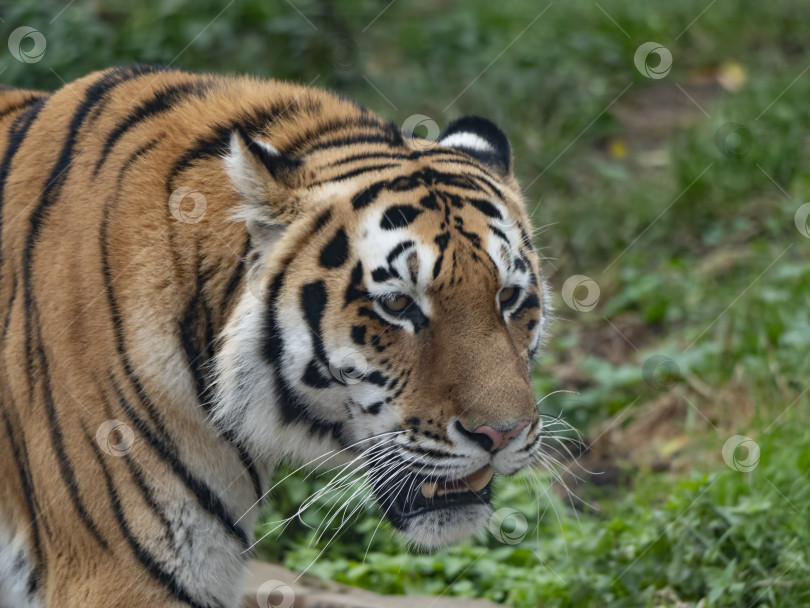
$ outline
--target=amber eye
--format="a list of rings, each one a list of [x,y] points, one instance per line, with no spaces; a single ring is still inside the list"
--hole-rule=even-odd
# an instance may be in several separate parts
[[[507,308],[515,303],[518,298],[520,294],[520,289],[516,287],[506,287],[499,292],[498,299],[500,304],[502,308]]]
[[[395,298],[390,300],[383,300],[381,303],[383,308],[392,315],[397,315],[403,311],[407,306],[410,300],[409,296],[400,295]]]

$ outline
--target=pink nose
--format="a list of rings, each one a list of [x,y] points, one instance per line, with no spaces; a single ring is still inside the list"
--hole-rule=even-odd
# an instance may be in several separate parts
[[[478,435],[482,441],[477,438],[472,437],[482,445],[492,443],[488,446],[483,446],[491,452],[496,452],[506,447],[510,441],[516,437],[529,425],[529,421],[523,421],[512,427],[504,430],[498,430],[488,425],[482,425],[471,432],[473,436]],[[484,437],[489,438],[488,442]]]

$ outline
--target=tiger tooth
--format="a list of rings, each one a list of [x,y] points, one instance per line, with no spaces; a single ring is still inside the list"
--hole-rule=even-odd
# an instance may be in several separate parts
[[[477,492],[481,490],[489,483],[493,476],[494,470],[491,466],[487,466],[470,475],[465,479],[465,483],[472,491]]]
[[[422,495],[426,498],[429,499],[433,498],[437,491],[438,486],[438,482],[425,482],[422,484],[421,491]]]

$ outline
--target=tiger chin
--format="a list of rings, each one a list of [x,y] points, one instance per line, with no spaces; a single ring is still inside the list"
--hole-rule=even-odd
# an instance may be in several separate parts
[[[486,118],[466,117],[452,121],[435,141],[420,139],[347,99],[321,90],[270,80],[208,75],[137,65],[96,72],[53,92],[0,89],[0,549],[0,602],[16,606],[236,606],[261,502],[273,499],[268,483],[274,467],[287,459],[313,467],[355,469],[365,477],[383,516],[414,547],[433,549],[457,542],[485,527],[492,510],[492,478],[529,467],[541,445],[542,429],[528,371],[540,348],[551,311],[506,136]]]

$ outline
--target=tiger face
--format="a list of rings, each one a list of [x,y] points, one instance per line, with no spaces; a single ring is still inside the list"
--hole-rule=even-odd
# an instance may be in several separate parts
[[[384,516],[412,544],[430,549],[456,542],[483,527],[491,512],[493,472],[509,476],[529,464],[540,445],[541,427],[528,369],[538,351],[550,311],[529,224],[512,170],[510,146],[504,134],[489,121],[468,116],[451,124],[433,147],[405,138],[400,149],[358,155],[315,153],[301,159],[281,152],[267,143],[235,131],[224,164],[244,203],[237,218],[247,222],[252,248],[247,285],[225,328],[216,359],[217,394],[213,415],[217,424],[234,432],[252,453],[274,462],[287,455],[317,464],[342,462],[362,466]]]

